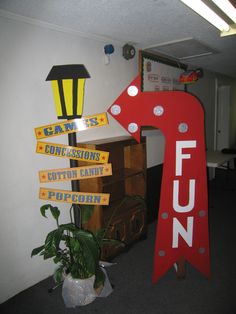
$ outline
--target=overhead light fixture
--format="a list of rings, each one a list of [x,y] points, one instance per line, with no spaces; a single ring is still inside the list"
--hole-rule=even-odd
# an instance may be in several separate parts
[[[179,0],[182,2],[193,10],[221,31],[221,36],[233,35],[236,34],[236,10],[234,6],[227,0],[212,0],[219,8],[226,15],[234,22],[234,24],[230,24],[228,23],[215,12],[214,11],[214,10],[207,6],[207,4],[200,0]]]
[[[229,2],[231,1],[225,0],[212,0],[230,19],[235,23],[236,23],[236,10],[234,6]]]
[[[197,13],[204,18],[213,25],[221,31],[229,31],[230,27],[224,20],[220,17],[211,9],[203,2],[200,0],[181,0],[182,2],[188,6]]]
[[[235,35],[236,33],[236,8],[232,5],[230,1],[226,0],[212,0],[234,23],[235,24],[230,24],[230,27],[229,31],[224,31],[224,29],[221,33],[221,37],[232,35]]]

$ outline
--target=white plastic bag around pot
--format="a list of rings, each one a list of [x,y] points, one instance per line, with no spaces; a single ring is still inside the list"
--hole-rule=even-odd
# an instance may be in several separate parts
[[[104,285],[99,295],[96,296],[98,297],[106,297],[112,293],[113,289],[112,287],[106,271],[103,265],[101,268],[101,269],[104,273],[105,277]]]
[[[106,297],[112,293],[113,289],[110,283],[105,267],[109,267],[115,264],[113,263],[104,262],[100,261],[100,267],[103,272],[105,276],[105,280],[103,288],[99,291],[99,295],[94,289],[94,285],[95,275],[87,279],[76,279],[72,278],[70,274],[64,276],[64,280],[62,288],[62,296],[66,307],[70,307],[83,306],[88,304],[94,301],[98,297]]]
[[[62,296],[65,304],[68,308],[70,307],[83,306],[88,304],[92,302],[96,299],[97,295],[94,289],[94,284],[95,276],[85,279],[73,279],[69,273],[64,280],[62,288]]]

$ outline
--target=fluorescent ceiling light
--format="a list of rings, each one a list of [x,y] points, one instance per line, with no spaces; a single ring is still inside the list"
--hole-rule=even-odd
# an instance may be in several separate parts
[[[212,0],[230,19],[235,23],[236,23],[236,10],[234,6],[229,2],[231,1],[225,0]]]
[[[200,0],[181,0],[182,2],[188,6],[197,13],[204,18],[213,25],[221,31],[226,31],[226,32],[230,30],[230,26],[220,17],[203,2]]]
[[[221,37],[233,35],[236,35],[236,23],[235,23],[231,25],[230,26],[230,30],[228,31],[222,31],[220,35]]]

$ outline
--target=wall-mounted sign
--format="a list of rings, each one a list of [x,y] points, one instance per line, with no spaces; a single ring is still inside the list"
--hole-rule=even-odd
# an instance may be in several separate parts
[[[158,222],[154,255],[154,265],[153,282],[157,281],[173,264],[181,260],[186,259],[206,276],[210,275],[209,241],[208,230],[208,200],[206,166],[206,159],[204,131],[204,111],[197,98],[188,93],[180,91],[160,92],[141,92],[141,79],[139,75],[120,95],[109,109],[109,113],[139,142],[141,126],[152,126],[162,131],[166,140],[159,213],[158,211]]]
[[[41,199],[53,201],[57,202],[61,202],[77,204],[98,205],[108,205],[109,203],[110,194],[102,193],[94,193],[76,192],[64,190],[60,190],[47,188],[40,188],[39,193],[39,198]]]
[[[77,160],[90,162],[97,163],[107,163],[108,161],[109,156],[109,152],[88,149],[65,145],[52,143],[38,141],[37,143],[36,152],[42,154],[58,157],[73,159]]]
[[[39,171],[39,179],[41,183],[52,182],[64,181],[73,180],[78,180],[107,176],[112,175],[112,168],[111,164],[103,164],[101,165],[88,166],[84,167],[68,168],[57,169],[45,170]]]
[[[161,56],[155,53],[151,53],[146,51],[140,51],[139,59],[140,63],[140,70],[142,82],[142,91],[163,91],[180,90],[184,90],[184,85],[179,82],[179,77],[183,71],[188,67],[181,63]]]
[[[46,125],[35,128],[35,133],[36,139],[41,139],[71,133],[81,131],[96,127],[104,126],[108,124],[107,114],[105,113],[100,113],[102,114],[98,114],[90,116],[83,117],[79,119],[69,120],[48,125]]]

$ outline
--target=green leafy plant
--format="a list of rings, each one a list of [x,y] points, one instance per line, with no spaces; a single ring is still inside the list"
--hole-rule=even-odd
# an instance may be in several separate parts
[[[32,250],[31,257],[37,255],[43,256],[44,260],[52,258],[54,262],[60,266],[56,269],[54,276],[57,283],[60,283],[63,279],[63,275],[70,273],[73,278],[85,279],[95,275],[95,279],[94,288],[97,288],[103,284],[104,284],[105,276],[99,265],[102,245],[108,243],[112,243],[122,245],[124,244],[120,241],[106,238],[107,227],[93,232],[79,228],[72,221],[71,207],[70,212],[71,222],[66,224],[59,224],[60,209],[49,204],[45,204],[40,208],[41,214],[47,219],[46,212],[48,209],[56,221],[57,228],[47,234],[44,244]],[[81,208],[82,221],[85,222],[90,218],[93,211],[93,206],[89,205],[83,205]]]
[[[39,209],[43,217],[47,218],[46,213],[49,210],[56,223],[56,228],[47,234],[44,244],[32,250],[31,257],[37,255],[43,256],[44,259],[53,258],[54,263],[58,264],[58,267],[55,272],[54,276],[57,283],[62,282],[64,276],[70,273],[73,278],[85,279],[95,275],[95,280],[94,287],[95,289],[104,284],[105,276],[99,265],[100,258],[103,245],[110,244],[124,246],[125,244],[119,240],[107,238],[107,234],[110,226],[119,208],[123,206],[126,201],[132,200],[137,201],[140,207],[145,208],[146,206],[144,199],[139,196],[136,195],[132,196],[125,196],[113,211],[111,216],[105,228],[95,231],[85,230],[77,227],[73,221],[72,212],[72,206],[70,210],[70,223],[64,224],[59,224],[60,210],[55,206],[48,204],[44,205]],[[81,219],[84,225],[89,220],[94,210],[94,206],[90,205],[80,205]]]

